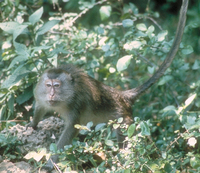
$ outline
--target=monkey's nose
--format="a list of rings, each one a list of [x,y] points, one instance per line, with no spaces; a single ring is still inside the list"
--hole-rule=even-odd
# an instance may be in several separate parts
[[[54,93],[53,95],[51,94],[49,94],[49,99],[50,101],[54,101],[55,97]]]

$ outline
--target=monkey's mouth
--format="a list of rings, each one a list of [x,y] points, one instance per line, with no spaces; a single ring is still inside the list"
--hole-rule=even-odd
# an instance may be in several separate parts
[[[58,101],[53,100],[49,100],[48,103],[52,106],[54,106],[58,104]]]

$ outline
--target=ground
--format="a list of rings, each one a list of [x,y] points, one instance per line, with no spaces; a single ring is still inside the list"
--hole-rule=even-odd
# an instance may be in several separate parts
[[[4,130],[0,132],[4,134],[9,134],[17,137],[22,143],[22,144],[19,148],[23,156],[24,155],[25,156],[28,152],[33,151],[37,151],[38,148],[45,148],[49,149],[49,147],[51,143],[55,143],[59,137],[62,131],[64,126],[64,122],[59,118],[55,117],[51,117],[41,121],[38,125],[38,126],[37,130],[33,130],[31,127],[27,128],[18,124],[9,129],[4,129]],[[29,161],[25,159],[23,159],[23,161],[13,163],[6,159],[5,158],[4,156],[0,156],[0,173],[22,173],[37,172],[35,167],[27,162]],[[44,170],[43,173],[45,172]]]

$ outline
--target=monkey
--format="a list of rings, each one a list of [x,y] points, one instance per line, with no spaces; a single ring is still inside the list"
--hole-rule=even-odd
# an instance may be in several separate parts
[[[132,120],[132,106],[137,98],[140,96],[158,80],[164,73],[168,67],[169,67],[177,52],[181,41],[185,26],[187,9],[188,5],[188,0],[183,0],[182,3],[179,20],[174,41],[170,50],[166,58],[159,68],[150,79],[143,84],[135,88],[129,90],[121,91],[106,85],[94,79],[82,71],[71,64],[55,68],[52,68],[45,71],[40,78],[34,90],[35,104],[35,108],[33,120],[26,126],[36,129],[38,122],[41,121],[43,117],[47,112],[52,110],[58,112],[65,121],[65,127],[57,143],[57,148],[61,149],[66,145],[71,144],[72,140],[78,133],[78,129],[74,128],[74,124],[87,124],[87,122],[91,121],[95,124],[102,123],[117,119],[121,117],[123,118],[123,123],[131,124]],[[56,163],[58,160],[58,156],[54,154],[44,167],[47,170],[52,170],[53,166],[52,161]],[[124,139],[119,130],[117,132],[117,139],[120,147],[123,147],[123,139]]]

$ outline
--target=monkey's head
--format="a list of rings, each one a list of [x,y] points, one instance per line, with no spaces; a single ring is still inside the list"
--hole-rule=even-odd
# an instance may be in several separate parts
[[[66,104],[66,103],[73,95],[73,82],[71,74],[67,73],[68,72],[61,68],[52,68],[54,69],[50,69],[44,72],[35,88],[34,93],[35,98],[38,102],[40,104],[45,104],[45,107],[56,107],[56,106],[60,107],[61,104]]]

